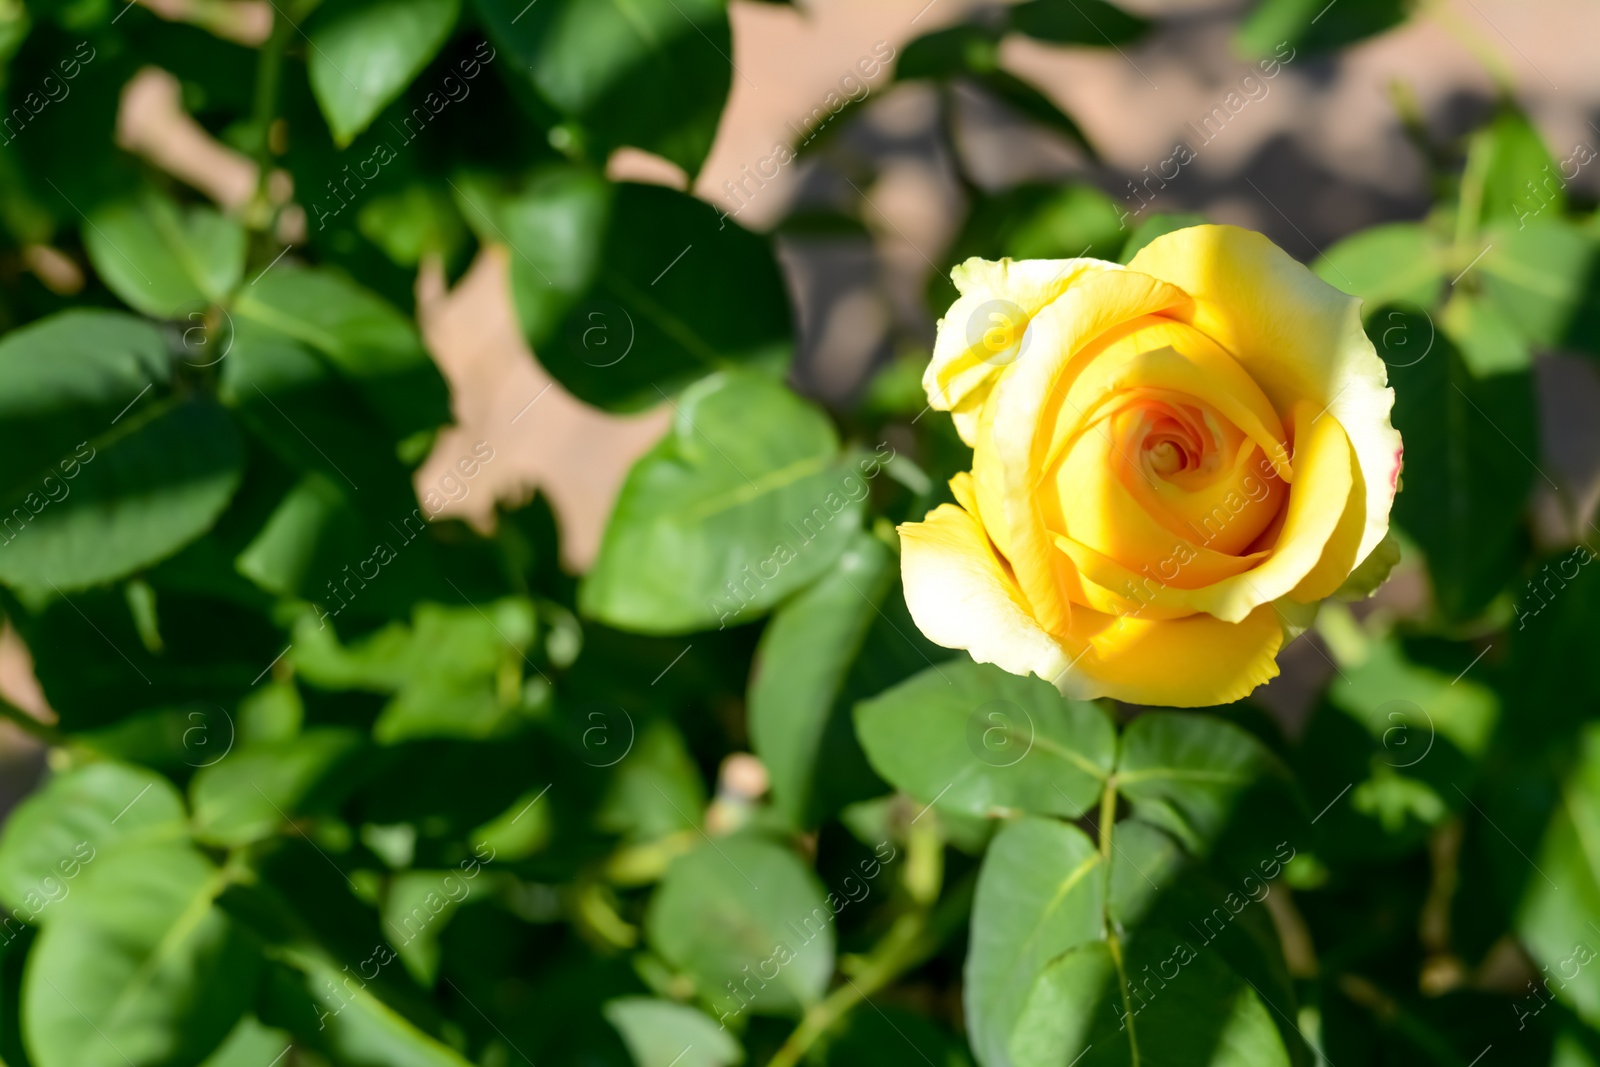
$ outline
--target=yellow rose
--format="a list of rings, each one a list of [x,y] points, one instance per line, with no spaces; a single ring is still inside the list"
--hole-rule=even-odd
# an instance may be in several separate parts
[[[1039,674],[1070,696],[1175,706],[1204,706],[1237,700],[1277,674],[1276,655],[1385,538],[1401,462],[1402,442],[1388,419],[1393,400],[1384,364],[1362,330],[1358,301],[1333,289],[1259,234],[1227,226],[1200,226],[1164,235],[1143,248],[1126,267],[1100,260],[965,262],[952,273],[961,296],[942,320],[924,384],[931,406],[951,412],[960,435],[974,450],[973,469],[950,482],[959,505],[941,505],[920,522],[901,525],[905,594],[914,620],[930,639],[1017,674]]]

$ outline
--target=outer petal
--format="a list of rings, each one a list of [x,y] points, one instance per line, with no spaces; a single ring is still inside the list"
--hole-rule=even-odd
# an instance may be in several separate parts
[[[929,639],[945,647],[966,649],[978,663],[993,663],[1016,675],[1036,674],[1051,681],[1060,677],[1070,663],[1061,645],[1040,627],[1027,610],[1018,585],[999,559],[976,518],[956,505],[944,504],[930,513],[923,522],[901,524],[902,572],[906,600],[915,623]]]
[[[1024,345],[1025,330],[1032,317],[1087,273],[1123,269],[1121,265],[1093,259],[994,261],[972,258],[953,269],[951,278],[962,295],[939,322],[932,359],[922,379],[931,407],[951,411],[958,433],[969,446],[975,443],[977,417],[995,381],[1018,357]],[[1001,348],[989,343],[1009,337],[1013,342]]]
[[[1205,707],[1239,700],[1279,673],[1275,656],[1286,640],[1285,621],[1274,605],[1264,604],[1238,623],[1227,623],[1205,614],[1169,621],[1110,616],[1083,610],[1075,611],[1070,641],[1084,646],[1069,671],[1055,683],[1068,696],[1084,700],[1105,696],[1132,703],[1178,707]]]
[[[1291,410],[1297,401],[1309,401],[1331,414],[1344,429],[1356,456],[1366,491],[1365,523],[1354,558],[1362,561],[1386,534],[1400,464],[1401,442],[1388,417],[1393,403],[1385,366],[1361,328],[1358,299],[1339,293],[1260,234],[1233,227],[1208,225],[1179,230],[1155,239],[1135,256],[1128,268],[1169,281],[1195,298],[1191,307],[1174,315],[1189,321],[1231,352],[1282,413]]]
[[[919,628],[932,640],[947,647],[966,649],[977,662],[993,663],[1017,675],[1035,674],[1054,683],[1064,693],[1079,700],[1109,697],[1134,703],[1191,707],[1208,706],[1238,700],[1278,673],[1275,658],[1286,637],[1286,624],[1273,605],[1264,605],[1237,625],[1202,615],[1173,621],[1122,618],[1081,609],[1074,612],[1071,630],[1061,642],[1044,631],[1026,611],[1020,589],[994,550],[977,519],[959,507],[946,504],[934,510],[924,522],[902,524],[902,570],[907,603]]]

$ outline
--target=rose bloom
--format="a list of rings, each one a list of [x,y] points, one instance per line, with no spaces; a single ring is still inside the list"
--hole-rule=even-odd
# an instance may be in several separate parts
[[[1191,707],[1233,702],[1277,674],[1276,655],[1366,560],[1361,585],[1394,561],[1387,525],[1403,456],[1385,366],[1362,329],[1358,301],[1332,288],[1259,234],[1228,226],[1198,226],[1159,236],[1125,266],[1097,260],[965,262],[952,273],[961,296],[942,320],[924,384],[931,406],[950,411],[974,466],[950,481],[956,500],[901,528],[905,595],[915,622],[931,640],[1019,675],[1037,674],[1071,697]]]

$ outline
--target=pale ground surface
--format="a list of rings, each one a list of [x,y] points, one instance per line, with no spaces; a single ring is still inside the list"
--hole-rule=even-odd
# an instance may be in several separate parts
[[[1588,44],[1600,38],[1600,5],[1588,0],[1446,0],[1430,15],[1332,58],[1295,58],[1160,195],[1150,211],[1196,210],[1263,231],[1307,261],[1342,234],[1380,220],[1417,217],[1426,207],[1422,169],[1395,119],[1388,86],[1398,79],[1413,89],[1436,136],[1458,135],[1490,106],[1495,82],[1463,40],[1497,53],[1515,90],[1560,158],[1579,140],[1600,146],[1600,69]],[[927,342],[938,311],[921,306],[925,277],[961,220],[960,190],[937,143],[935,102],[923,86],[891,86],[883,73],[873,79],[864,121],[844,141],[876,178],[857,187],[811,158],[784,167],[740,212],[739,222],[764,230],[796,203],[843,204],[859,192],[875,242],[785,242],[780,252],[797,302],[801,345],[794,380],[824,401],[846,402],[897,337]],[[667,424],[661,411],[621,420],[586,408],[551,381],[521,341],[507,298],[505,250],[487,249],[447,294],[436,271],[418,278],[419,318],[428,343],[453,387],[456,423],[417,475],[423,489],[463,450],[486,440],[497,455],[458,510],[482,523],[496,498],[520,501],[539,488],[551,499],[562,527],[565,562],[576,570],[590,562],[622,474]],[[1227,0],[1127,0],[1126,7],[1163,18],[1155,34],[1121,51],[1049,47],[1018,38],[1004,43],[1002,63],[1032,80],[1077,118],[1104,157],[1100,164],[970,98],[957,125],[963,158],[979,184],[996,189],[1025,179],[1083,177],[1119,198],[1127,181],[1169,154],[1173,143],[1256,68],[1233,54],[1229,38],[1241,5]],[[974,4],[961,0],[803,0],[804,10],[733,0],[737,75],[713,152],[695,184],[696,193],[733,210],[725,185],[795,135],[848,71],[882,42],[898,50],[919,34],[959,20]],[[225,204],[240,204],[254,184],[253,166],[176,112],[172,82],[153,72],[129,87],[118,132],[123,143]],[[1600,389],[1590,362],[1555,358],[1541,364],[1540,385],[1552,471],[1592,508],[1600,459],[1600,432],[1585,413],[1600,409]],[[1264,691],[1272,705],[1292,715],[1328,668],[1320,648],[1302,639],[1283,656],[1284,678]],[[19,644],[0,641],[0,690],[23,707],[44,711]],[[612,174],[681,185],[684,175],[660,161],[631,152],[612,161]],[[1591,196],[1600,188],[1600,168],[1588,168],[1573,184]],[[235,35],[247,38],[259,21],[246,18]]]

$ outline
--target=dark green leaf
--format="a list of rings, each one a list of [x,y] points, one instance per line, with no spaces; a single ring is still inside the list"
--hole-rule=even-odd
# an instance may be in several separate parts
[[[1204,715],[1185,712],[1143,714],[1123,734],[1116,775],[1118,789],[1138,817],[1172,834],[1192,855],[1209,856],[1235,820],[1245,814],[1244,799],[1262,786],[1287,779],[1286,769],[1259,741],[1238,726]]]
[[[547,0],[528,6],[517,0],[479,0],[478,8],[496,44],[512,53],[545,101],[577,123],[593,143],[589,146],[599,159],[625,144],[664,156],[694,176],[709,153],[733,74],[731,33],[723,0]]]
[[[1330,51],[1401,24],[1408,12],[1404,0],[1343,0],[1332,5],[1323,0],[1262,0],[1237,32],[1236,42],[1241,52],[1254,58],[1273,54],[1286,63],[1301,50],[1310,53]]]
[[[1527,374],[1499,375],[1491,379],[1474,379],[1447,337],[1435,335],[1432,324],[1409,313],[1388,313],[1375,317],[1369,334],[1387,363],[1396,398],[1392,420],[1405,442],[1404,488],[1395,501],[1394,518],[1425,552],[1436,602],[1446,616],[1459,619],[1474,615],[1508,584],[1520,560],[1524,505],[1536,474],[1537,443],[1531,381]],[[1433,337],[1427,349],[1416,342]]]
[[[1013,28],[1031,37],[1057,44],[1085,45],[1099,47],[1130,43],[1147,32],[1151,23],[1102,0],[1027,0],[1009,9],[1010,21]]]
[[[301,269],[279,263],[243,289],[234,306],[235,315],[275,330],[322,353],[382,417],[396,439],[449,422],[448,391],[439,370],[425,351],[413,325],[388,303],[336,272],[328,269]]]
[[[463,212],[470,223],[486,225],[494,213],[501,219],[482,235],[511,244],[513,294],[524,331],[543,365],[580,399],[617,411],[652,406],[715,369],[752,365],[776,371],[786,366],[792,345],[787,295],[768,241],[722,219],[711,205],[665,187],[628,184],[609,186],[582,171],[562,170],[538,176],[525,192],[492,209],[470,199]]]
[[[1148,217],[1136,227],[1129,236],[1118,258],[1119,262],[1127,263],[1144,247],[1159,236],[1194,226],[1206,224],[1208,220],[1203,215],[1178,213],[1174,214],[1157,213]]]
[[[850,710],[838,700],[847,675],[873,624],[881,617],[879,606],[891,587],[896,566],[894,554],[880,539],[860,532],[829,573],[781,607],[764,632],[753,665],[748,698],[749,726],[753,748],[769,770],[774,802],[796,825],[809,826],[826,814],[819,803],[829,786],[862,761],[851,734]]]

